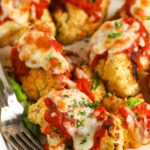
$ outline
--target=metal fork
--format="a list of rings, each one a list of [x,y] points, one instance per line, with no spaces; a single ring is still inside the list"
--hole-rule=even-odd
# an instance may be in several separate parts
[[[23,106],[18,102],[15,94],[7,79],[1,63],[0,64],[0,103],[2,107],[1,110],[1,130],[2,134],[6,141],[10,143],[14,149],[19,150],[43,150],[38,140],[35,139],[29,132],[24,125],[21,119],[21,116],[23,112]]]

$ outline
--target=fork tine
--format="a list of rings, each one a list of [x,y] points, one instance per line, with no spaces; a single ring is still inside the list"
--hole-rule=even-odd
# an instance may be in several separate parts
[[[18,143],[26,150],[34,150],[34,148],[30,147],[20,136],[21,133],[17,134],[19,133],[17,133],[14,138],[15,138]]]
[[[35,147],[25,136],[23,132],[22,133],[18,133],[19,137],[23,140],[24,144],[25,142],[26,144],[27,145],[33,149],[34,150],[35,148]]]
[[[31,134],[25,129],[26,130],[22,130],[22,133],[25,139],[26,138],[36,149],[37,150],[43,150],[43,148],[42,148],[40,143],[34,138],[33,139],[33,135],[32,137]]]
[[[17,140],[16,142],[16,140],[13,136],[9,136],[8,139],[8,140],[7,139],[5,136],[6,140],[8,141],[9,141],[9,142],[13,147],[15,150],[26,150],[22,147],[23,146],[19,144]]]

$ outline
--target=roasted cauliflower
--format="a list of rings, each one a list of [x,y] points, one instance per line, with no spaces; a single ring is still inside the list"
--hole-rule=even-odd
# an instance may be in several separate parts
[[[140,89],[138,82],[138,70],[145,70],[149,68],[149,55],[148,53],[150,45],[150,41],[148,37],[148,34],[143,25],[137,19],[129,18],[125,17],[114,21],[105,22],[93,36],[86,50],[89,57],[89,62],[90,66],[94,68],[99,73],[99,77],[107,83],[107,87],[109,91],[114,92],[119,96],[124,97],[132,96],[137,95]]]
[[[86,12],[77,6],[76,6],[69,2],[65,2],[67,3],[65,5],[61,7],[57,7],[54,5],[53,9],[52,14],[56,23],[57,32],[56,37],[57,40],[63,44],[69,44],[81,39],[92,34],[100,25],[103,21],[106,15],[108,4],[109,6],[109,0],[102,0],[100,5],[99,8],[101,8],[101,17],[99,21],[95,22],[91,21],[90,18]],[[86,9],[88,10],[92,9],[90,8]],[[58,2],[59,4],[61,0]],[[54,3],[56,2],[57,3],[55,0]],[[89,3],[91,2],[86,2]],[[64,8],[65,6],[65,10]],[[95,12],[96,14],[96,11]]]

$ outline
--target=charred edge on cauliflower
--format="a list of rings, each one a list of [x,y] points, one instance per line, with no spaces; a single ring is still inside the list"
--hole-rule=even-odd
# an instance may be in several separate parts
[[[111,129],[112,131],[115,127],[114,122],[114,118],[112,116],[108,116],[109,123],[107,124],[108,123],[104,124],[104,128],[109,132],[107,132],[109,137],[113,137],[112,132],[111,134]]]
[[[133,66],[133,70],[132,73],[136,80],[137,82],[138,80],[138,76],[137,69],[137,65],[134,60],[135,57],[137,56],[136,53],[131,53],[130,58],[131,61]]]

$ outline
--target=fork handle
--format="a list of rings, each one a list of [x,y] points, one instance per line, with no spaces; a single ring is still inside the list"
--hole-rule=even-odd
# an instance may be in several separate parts
[[[8,81],[6,77],[6,74],[5,73],[2,65],[0,61],[0,79],[2,83],[4,88],[0,90],[3,90],[4,93],[7,94],[5,93],[12,94],[13,92],[13,90]]]

